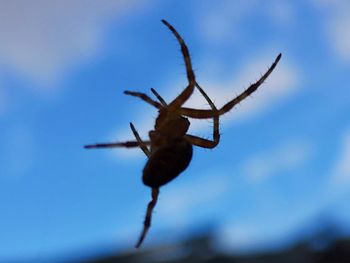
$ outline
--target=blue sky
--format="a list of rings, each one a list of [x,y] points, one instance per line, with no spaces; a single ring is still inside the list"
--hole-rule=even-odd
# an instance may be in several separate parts
[[[241,251],[286,242],[311,220],[321,214],[338,222],[346,229],[350,229],[350,214],[347,206],[350,200],[350,93],[348,85],[350,76],[350,4],[347,0],[271,1],[205,1],[149,1],[145,0],[117,1],[108,0],[98,1],[39,1],[9,0],[0,2],[0,209],[1,213],[0,236],[0,261],[71,255],[80,251],[81,255],[113,247],[119,250],[132,248],[139,234],[150,192],[141,182],[141,172],[146,159],[141,151],[124,149],[87,151],[82,148],[84,144],[133,139],[128,122],[133,122],[144,139],[152,128],[157,112],[147,104],[123,94],[124,89],[149,93],[152,86],[169,101],[186,86],[185,70],[177,42],[160,20],[165,18],[180,32],[189,47],[198,81],[218,106],[223,105],[262,75],[280,51],[284,56],[269,79],[256,93],[220,119],[222,138],[219,146],[213,150],[196,148],[191,165],[179,178],[162,188],[158,205],[155,210],[152,227],[144,245],[175,240],[203,230],[209,225],[214,226],[219,246],[228,251]],[[190,133],[210,138],[212,122],[204,120],[192,122]],[[197,108],[209,108],[206,103],[196,92],[186,105]]]

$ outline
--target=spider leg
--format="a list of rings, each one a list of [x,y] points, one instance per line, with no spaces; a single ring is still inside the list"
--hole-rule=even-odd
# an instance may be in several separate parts
[[[126,141],[126,142],[108,143],[101,143],[89,145],[85,145],[84,148],[88,149],[99,148],[109,148],[124,147],[126,148],[139,147],[139,142],[137,141]],[[143,143],[146,145],[151,145],[151,142],[149,141],[144,141]]]
[[[155,89],[151,88],[152,93],[154,94],[161,103],[164,108],[165,106],[166,108],[167,104],[165,101],[159,94]]]
[[[215,115],[213,118],[213,140],[209,140],[201,138],[197,136],[189,135],[185,135],[185,137],[191,144],[205,148],[213,148],[217,146],[220,140],[219,125],[219,115]],[[218,111],[216,107],[209,97],[199,85],[196,81],[196,86],[197,88],[205,99],[206,99],[210,106],[213,112],[217,112]]]
[[[139,135],[133,124],[130,121],[130,127],[137,141],[138,145],[148,158],[151,154],[149,149],[148,149],[146,145],[142,140]]]
[[[195,145],[203,148],[207,148],[211,149],[217,146],[219,142],[219,136],[215,137],[215,132],[213,135],[213,140],[209,140],[196,136],[191,135],[189,134],[185,135],[185,138],[193,145]]]
[[[232,100],[230,101],[217,111],[186,108],[184,107],[179,109],[180,114],[188,117],[202,119],[207,118],[211,118],[218,114],[219,115],[221,115],[229,111],[237,104],[249,96],[258,89],[259,86],[265,81],[275,68],[279,61],[281,57],[281,52],[267,71],[258,81],[251,85],[243,92]]]
[[[159,188],[152,188],[152,200],[148,203],[147,210],[144,222],[144,226],[138,241],[135,247],[138,248],[140,247],[144,239],[145,238],[150,227],[151,226],[152,212],[157,202],[158,197],[159,193]]]
[[[182,52],[185,63],[186,68],[186,72],[189,84],[188,85],[169,105],[169,110],[175,110],[179,108],[190,97],[193,92],[195,84],[195,76],[193,71],[192,68],[190,56],[188,49],[184,41],[180,35],[172,25],[170,24],[165,20],[161,20],[175,36],[179,43],[181,47],[181,52]]]
[[[137,97],[148,103],[153,106],[159,109],[163,108],[161,107],[163,106],[159,103],[153,100],[147,95],[143,93],[130,91],[124,91],[124,94],[132,96]]]

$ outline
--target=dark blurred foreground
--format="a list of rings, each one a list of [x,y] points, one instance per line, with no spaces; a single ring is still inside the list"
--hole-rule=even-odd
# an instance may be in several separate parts
[[[244,255],[226,254],[218,252],[214,247],[212,238],[209,236],[204,236],[172,245],[164,245],[158,246],[148,249],[142,249],[136,253],[125,253],[103,257],[98,259],[79,261],[86,263],[103,263],[126,262],[130,263],[139,262],[169,262],[173,263],[188,262],[218,262],[255,263],[270,262],[287,263],[291,262],[296,263],[308,263],[312,262],[323,263],[350,263],[350,238],[338,238],[330,241],[330,237],[329,233],[320,233],[310,239],[303,241],[281,250],[265,252],[261,252]]]

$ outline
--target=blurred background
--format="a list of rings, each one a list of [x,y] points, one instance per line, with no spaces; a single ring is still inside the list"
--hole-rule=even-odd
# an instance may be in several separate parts
[[[0,0],[0,262],[143,262],[226,262],[259,259],[253,262],[289,262],[314,262],[349,262],[350,240],[350,88],[350,2],[346,0],[203,1],[117,0]],[[110,142],[134,139],[128,124],[133,122],[144,139],[153,126],[157,111],[142,101],[122,94],[125,89],[149,93],[154,87],[168,102],[180,93],[187,83],[184,65],[178,44],[169,30],[160,22],[165,18],[181,33],[189,48],[198,82],[219,107],[244,90],[267,70],[279,52],[284,55],[276,69],[258,91],[220,119],[221,139],[219,146],[212,150],[196,148],[190,167],[175,180],[162,188],[149,233],[141,250],[137,253],[134,246],[141,230],[150,190],[142,184],[141,177],[146,158],[139,149],[85,150],[83,145],[99,142]],[[192,121],[190,133],[211,139],[212,125],[211,120]],[[197,108],[210,108],[196,91],[186,105]]]

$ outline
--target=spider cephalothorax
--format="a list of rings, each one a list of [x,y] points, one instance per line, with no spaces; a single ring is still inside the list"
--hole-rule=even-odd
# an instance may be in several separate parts
[[[183,137],[187,132],[190,125],[189,119],[184,117],[179,114],[179,113],[161,109],[159,112],[159,116],[157,118],[155,122],[155,131],[163,136],[170,138],[176,138]]]
[[[192,68],[190,56],[186,45],[181,37],[174,27],[164,20],[162,21],[169,29],[173,33],[180,44],[185,63],[188,82],[188,86],[172,101],[168,105],[165,101],[154,89],[150,89],[156,97],[158,101],[154,100],[147,95],[143,93],[128,91],[123,92],[127,95],[138,97],[158,109],[159,113],[155,123],[154,130],[149,131],[149,140],[145,141],[142,140],[132,123],[129,124],[136,139],[136,141],[97,144],[84,146],[87,148],[139,147],[147,156],[148,160],[143,170],[143,175],[142,179],[144,184],[152,189],[152,199],[148,205],[143,230],[137,243],[136,248],[141,245],[150,227],[152,211],[156,204],[159,192],[159,188],[172,180],[188,167],[192,157],[192,145],[207,148],[213,148],[218,144],[220,139],[219,130],[219,116],[229,111],[237,104],[254,92],[264,82],[274,69],[281,58],[281,54],[278,55],[273,63],[263,76],[258,81],[251,85],[242,93],[227,103],[218,110],[211,100],[204,91],[197,83]],[[190,123],[187,117],[200,119],[213,118],[213,139],[209,140],[188,134],[187,133]],[[187,108],[182,106],[189,98],[193,92],[196,87],[209,104],[211,109],[207,110]]]

